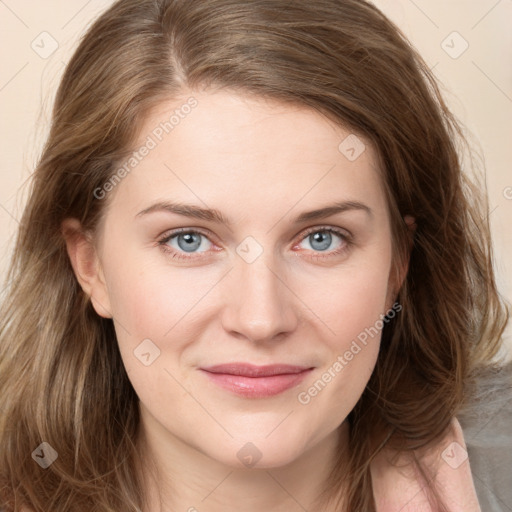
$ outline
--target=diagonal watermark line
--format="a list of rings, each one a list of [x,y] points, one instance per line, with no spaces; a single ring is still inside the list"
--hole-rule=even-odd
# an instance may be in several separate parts
[[[131,334],[125,326],[114,317],[112,317],[112,319],[114,323],[119,325],[127,334],[129,336],[131,336]]]
[[[503,410],[510,410],[510,406],[512,405],[512,396],[509,392],[505,394],[496,401],[494,412],[488,413],[482,426],[470,436],[466,434],[465,437],[466,443],[470,451],[474,440],[476,440],[488,426],[491,423],[498,417]],[[474,467],[471,467],[473,477],[478,479],[485,488],[499,501],[503,504],[505,504],[501,498],[494,489],[491,489],[483,479],[479,475],[474,472]],[[479,403],[487,400],[487,396],[485,395],[474,403],[478,406]],[[507,505],[507,509],[512,511],[512,503]],[[471,462],[471,455],[470,457],[470,464]],[[491,432],[492,434],[492,427]]]
[[[226,480],[233,472],[234,471],[230,471],[219,483],[219,484],[212,489],[201,501],[203,502],[204,501]]]
[[[168,369],[164,368],[164,369],[185,392],[204,410],[231,438],[235,438],[234,437],[216,418],[197,400],[192,393],[185,388],[169,371]]]
[[[210,293],[213,288],[218,285],[218,283],[235,267],[231,267],[214,285],[212,285],[210,289],[194,304],[178,319],[175,323],[164,335],[164,337],[167,336],[174,327],[195,307],[196,307],[199,302]]]
[[[267,438],[282,424],[282,423],[286,421],[286,419],[295,411],[293,410],[291,411],[290,411],[282,421],[277,424],[279,425],[277,425],[264,437]]]
[[[29,63],[28,61],[9,79],[0,89],[0,91],[1,91],[22,71]]]
[[[310,187],[310,189],[305,192],[296,202],[296,203],[291,206],[285,213],[266,233],[268,234],[292,209],[309,193],[310,193],[313,188],[329,174],[336,165],[335,163],[317,182]]]
[[[492,214],[500,205],[499,204],[493,208],[488,214],[486,218],[486,220],[488,220]]]
[[[473,472],[472,471],[472,476],[477,479],[478,479],[481,484],[503,505],[505,506],[507,510],[512,511],[512,504],[508,504],[504,502],[494,489],[492,489],[487,485],[485,481],[481,479],[478,475]],[[505,510],[502,510],[502,512],[505,512]]]
[[[427,15],[425,11],[420,8],[414,1],[415,0],[409,0],[409,2],[415,6],[436,28],[440,29],[438,25],[431,17]]]
[[[191,193],[198,198],[198,199],[206,208],[210,208],[209,207],[204,200],[197,195],[190,187],[187,183],[186,183],[177,175],[175,171],[165,163],[164,164],[164,165],[169,171],[173,173],[176,178],[187,188],[188,188]]]
[[[17,187],[15,192],[6,200],[9,201],[15,197],[27,183],[28,181],[34,177],[35,170],[32,172],[31,172],[29,176]]]
[[[112,320],[114,324],[118,324],[127,334],[128,336],[132,336],[131,334],[125,326],[118,320],[112,314]],[[96,299],[95,300],[104,310],[109,311],[108,308],[107,308]]]
[[[306,508],[286,489],[270,472],[269,470],[266,470],[266,473],[285,491],[297,504],[299,506],[306,512],[308,512]]]
[[[404,504],[398,511],[399,512],[407,512],[406,509],[406,508],[419,494],[423,492],[423,489],[422,489],[419,491],[407,501]],[[407,510],[409,510],[408,508]]]
[[[320,320],[333,335],[337,335],[336,334],[318,315],[289,287],[279,276],[266,265],[267,267],[279,280],[306,308],[319,320]]]
[[[493,79],[488,76],[473,60],[472,63],[488,80],[505,96],[508,100],[512,102],[512,98],[502,89],[493,81]]]
[[[70,19],[60,28],[63,29],[79,14],[91,1],[92,0],[88,0]]]
[[[0,204],[0,208],[1,208],[15,221],[18,225],[20,224],[19,220],[14,217],[2,204]]]
[[[472,30],[482,22],[496,7],[500,4],[502,0],[498,0],[495,5],[484,14],[471,28],[471,30]]]
[[[210,208],[203,199],[198,196],[190,187],[190,186],[181,179],[176,173],[176,172],[171,169],[168,165],[164,163],[164,165],[169,171],[173,173],[176,178],[181,181],[181,182],[185,187],[189,189],[189,190],[206,208]],[[228,226],[226,224],[227,229],[232,232],[232,229]]]
[[[480,429],[475,433],[469,437],[467,439],[467,444],[469,444],[472,440],[477,438],[486,428],[500,413],[503,409],[507,410],[508,409],[504,406],[509,404],[512,405],[512,398],[510,398],[505,400],[505,404],[491,415]]]
[[[423,487],[409,499],[397,512],[407,512],[407,510],[411,510],[408,508],[406,509],[411,502],[413,502],[417,496],[425,492],[425,488]],[[429,479],[428,480],[427,485],[431,485],[432,482],[435,481],[436,476],[439,471],[439,469],[438,469],[435,474],[431,475]]]
[[[22,24],[28,29],[29,28],[27,24],[8,6],[3,0],[0,0],[0,3],[4,5]]]

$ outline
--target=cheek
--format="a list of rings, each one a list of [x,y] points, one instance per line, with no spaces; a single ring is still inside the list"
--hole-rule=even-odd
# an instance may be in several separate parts
[[[159,339],[164,337],[177,325],[186,320],[187,315],[192,312],[216,281],[212,273],[200,268],[174,268],[170,265],[166,265],[164,258],[149,258],[143,254],[136,254],[132,256],[127,255],[112,262],[108,269],[107,279],[112,311],[116,319],[135,335]]]
[[[147,404],[151,404],[164,389],[168,393],[173,393],[174,382],[168,371],[185,384],[189,377],[186,368],[181,368],[183,355],[199,338],[205,322],[211,317],[211,307],[205,311],[208,300],[208,294],[220,279],[219,273],[206,268],[173,268],[165,263],[164,258],[149,263],[139,256],[135,257],[124,255],[122,259],[112,261],[106,272],[112,311],[115,319],[118,344],[126,370],[138,395]],[[143,364],[150,362],[147,367]]]
[[[123,260],[109,276],[109,291],[116,327],[116,335],[124,365],[134,389],[142,402],[151,410],[157,410],[165,403],[181,400],[182,389],[177,382],[187,385],[188,375],[179,368],[179,362],[181,355],[194,337],[190,330],[194,307],[205,293],[203,285],[191,279],[184,271],[167,270],[162,265],[158,270],[147,266],[129,265]]]
[[[333,332],[328,341],[329,348],[332,355],[330,360],[327,364],[331,373],[344,374],[347,380],[358,388],[369,378],[375,364],[379,349],[382,325],[382,318],[385,313],[387,282],[379,275],[371,276],[367,280],[360,279],[355,273],[346,280],[346,287],[332,292],[329,296],[329,301],[325,305],[326,321]]]
[[[337,351],[345,349],[359,334],[374,326],[386,312],[389,296],[389,260],[384,253],[381,259],[375,258],[362,260],[358,263],[331,271],[309,276],[297,284],[300,296],[322,323],[329,329],[325,331],[331,334],[326,337],[331,348]]]
[[[321,329],[329,334],[323,335],[323,343],[328,349],[328,354],[314,379],[301,388],[298,401],[307,408],[315,409],[320,415],[329,418],[329,425],[333,427],[343,420],[358,401],[371,376],[379,353],[381,333],[384,323],[383,318],[387,311],[390,261],[390,246],[382,245],[382,251],[376,251],[371,258],[361,258],[358,262],[339,270],[335,278],[327,273],[309,281],[302,291],[305,302],[314,305],[314,312],[329,329]]]

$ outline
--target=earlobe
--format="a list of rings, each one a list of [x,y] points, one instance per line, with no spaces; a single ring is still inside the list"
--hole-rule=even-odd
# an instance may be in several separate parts
[[[89,235],[84,232],[80,223],[77,219],[66,219],[62,224],[61,231],[65,241],[70,262],[76,277],[85,294],[90,297],[91,302],[96,312],[101,316],[105,318],[113,318],[110,309],[110,302],[107,288],[96,249]]]
[[[405,215],[404,217],[404,221],[406,224],[410,232],[411,236],[411,242],[414,237],[414,234],[417,228],[416,219],[410,215]]]

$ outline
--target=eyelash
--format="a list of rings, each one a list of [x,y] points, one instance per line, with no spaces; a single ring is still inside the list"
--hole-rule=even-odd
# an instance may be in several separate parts
[[[352,247],[353,243],[352,236],[345,231],[327,226],[309,228],[303,235],[299,242],[300,243],[313,233],[321,232],[324,233],[333,233],[341,238],[343,246],[337,249],[329,251],[323,255],[322,252],[316,251],[309,257],[316,260],[335,257],[346,252]],[[209,239],[209,233],[199,229],[181,228],[167,233],[157,241],[162,250],[174,259],[189,260],[197,259],[202,256],[184,256],[185,253],[177,251],[166,244],[177,235],[184,234],[199,234]]]

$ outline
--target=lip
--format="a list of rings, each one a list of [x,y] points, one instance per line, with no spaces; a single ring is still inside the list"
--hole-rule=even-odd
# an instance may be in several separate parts
[[[199,369],[215,384],[222,388],[244,397],[251,398],[261,398],[273,396],[281,393],[299,384],[314,369],[310,367],[281,364],[258,366],[246,363],[230,363],[202,368]]]

